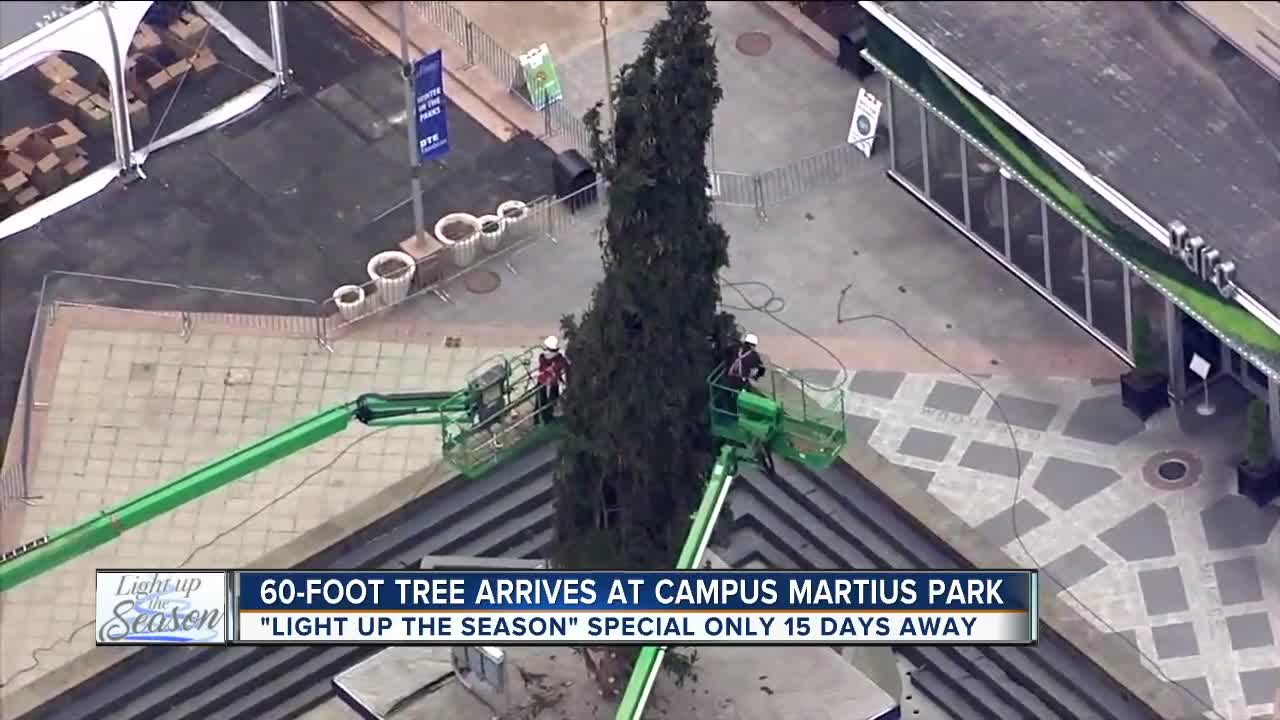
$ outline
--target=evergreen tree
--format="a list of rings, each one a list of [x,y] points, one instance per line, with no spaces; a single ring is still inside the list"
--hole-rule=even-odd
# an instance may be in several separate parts
[[[707,377],[737,337],[733,316],[721,312],[717,273],[728,264],[728,235],[713,218],[706,158],[715,108],[721,97],[708,9],[703,1],[668,2],[668,15],[653,27],[638,58],[620,70],[614,98],[615,126],[607,138],[600,131],[598,106],[584,118],[592,132],[598,171],[608,183],[609,206],[600,241],[605,274],[581,319],[565,318],[563,326],[572,369],[561,406],[566,431],[555,479],[556,507],[555,563],[562,568],[657,569],[673,567],[713,462]]]

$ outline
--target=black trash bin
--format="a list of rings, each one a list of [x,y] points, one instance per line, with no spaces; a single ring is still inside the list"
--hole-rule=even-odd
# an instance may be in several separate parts
[[[866,48],[867,38],[867,30],[865,24],[841,35],[839,39],[839,50],[837,60],[839,66],[849,71],[860,79],[866,79],[875,73],[874,67],[862,57],[861,52]]]
[[[597,193],[594,187],[597,179],[595,170],[582,154],[573,148],[557,155],[553,163],[553,187],[558,198],[573,197],[568,202],[569,211],[574,212],[597,201]]]

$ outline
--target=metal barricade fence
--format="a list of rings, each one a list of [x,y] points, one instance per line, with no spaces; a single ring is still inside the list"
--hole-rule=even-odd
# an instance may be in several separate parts
[[[788,201],[821,188],[835,184],[855,174],[855,170],[868,168],[867,160],[855,146],[844,144],[757,175],[759,203],[756,207],[762,219],[767,219],[767,207]]]
[[[206,325],[230,330],[249,329],[267,336],[315,339],[324,344],[319,312],[321,303],[310,299],[226,289],[55,270],[43,278],[8,438],[16,447],[8,447],[5,466],[0,472],[0,506],[30,497],[33,457],[32,439],[36,413],[46,409],[56,368],[42,368],[42,354],[48,330],[58,322],[59,314],[74,308],[89,308],[150,318],[154,329],[174,332],[187,339]]]
[[[716,204],[739,207],[759,208],[761,203],[759,176],[725,171],[711,171],[710,176],[711,186],[709,190],[710,195]]]
[[[598,182],[563,198],[544,198],[530,202],[525,219],[505,230],[496,249],[487,250],[475,239],[455,244],[428,240],[439,248],[416,260],[406,288],[387,281],[369,281],[359,286],[360,292],[351,291],[352,296],[364,299],[340,307],[336,298],[329,298],[319,303],[319,338],[327,345],[358,324],[418,297],[429,294],[450,303],[450,285],[470,272],[500,260],[510,273],[519,274],[515,262],[519,254],[545,241],[555,245],[569,228],[591,222],[597,215],[602,215],[607,199],[602,180]]]
[[[467,66],[479,65],[485,68],[513,94],[522,100],[527,106],[543,115],[544,137],[563,135],[581,153],[590,156],[590,135],[582,119],[566,106],[563,101],[551,103],[536,103],[525,83],[524,71],[516,55],[503,47],[452,3],[440,0],[415,0],[412,4],[425,19],[444,32],[465,50]],[[544,105],[539,111],[538,104]]]

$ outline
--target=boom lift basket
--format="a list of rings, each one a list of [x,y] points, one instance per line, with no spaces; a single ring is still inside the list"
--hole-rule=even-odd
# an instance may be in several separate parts
[[[766,364],[766,374],[747,389],[738,392],[727,383],[724,365],[718,367],[708,379],[711,393],[711,427],[714,436],[743,449],[766,448],[774,454],[815,469],[828,468],[845,445],[847,435],[843,392],[819,389],[792,372],[778,366]],[[835,396],[825,405],[815,398],[822,394]]]

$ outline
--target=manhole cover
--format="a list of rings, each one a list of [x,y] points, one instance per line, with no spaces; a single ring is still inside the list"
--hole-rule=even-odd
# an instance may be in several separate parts
[[[1179,460],[1170,460],[1162,463],[1157,467],[1157,472],[1161,479],[1167,482],[1174,482],[1183,479],[1187,473],[1187,465]]]
[[[1195,484],[1201,479],[1203,464],[1197,456],[1190,452],[1179,450],[1172,450],[1158,453],[1152,456],[1144,463],[1142,473],[1145,482],[1154,487],[1166,490],[1177,490],[1187,488]]]
[[[738,37],[735,44],[736,48],[741,54],[754,57],[766,55],[770,50],[772,45],[771,37],[763,32],[754,31],[741,34]]]
[[[493,292],[500,286],[501,280],[499,275],[495,272],[487,270],[479,270],[468,274],[464,281],[465,287],[471,292],[477,294],[487,294]]]

